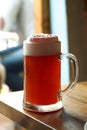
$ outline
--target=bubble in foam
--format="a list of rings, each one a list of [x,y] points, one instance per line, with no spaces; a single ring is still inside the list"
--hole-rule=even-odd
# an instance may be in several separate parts
[[[50,42],[51,43],[58,42],[58,37],[56,35],[50,34],[38,33],[40,34],[34,34],[29,37],[28,38],[27,40],[31,42],[40,43],[44,43],[42,42],[46,43]]]

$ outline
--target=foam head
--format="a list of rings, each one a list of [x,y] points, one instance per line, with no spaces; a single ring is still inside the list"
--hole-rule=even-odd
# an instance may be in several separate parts
[[[40,33],[41,34],[37,34],[31,35],[31,36],[26,39],[28,40],[25,40],[23,45],[24,51],[24,55],[37,56],[51,55],[60,53],[61,46],[60,41],[59,41],[57,36],[52,34],[48,34]]]

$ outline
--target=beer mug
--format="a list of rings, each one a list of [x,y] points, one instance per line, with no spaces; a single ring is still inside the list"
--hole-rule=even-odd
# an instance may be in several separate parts
[[[77,59],[74,55],[70,53],[66,54],[61,53],[61,42],[59,41],[57,36],[52,34],[35,34],[31,36],[26,40],[25,40],[23,44],[24,60],[24,88],[23,107],[24,109],[37,112],[50,112],[58,110],[62,108],[63,107],[62,100],[63,92],[67,93],[70,92],[77,82],[78,78],[78,64]],[[73,61],[73,68],[75,72],[75,76],[72,82],[72,79],[70,83],[66,88],[65,87],[62,91],[61,84],[61,59],[62,61],[64,56],[65,57]]]
[[[85,122],[84,129],[85,130],[87,130],[87,122]]]

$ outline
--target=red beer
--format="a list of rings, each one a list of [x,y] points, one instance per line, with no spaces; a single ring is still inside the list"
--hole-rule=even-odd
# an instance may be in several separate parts
[[[60,73],[61,69],[60,52],[60,42],[58,41],[58,37],[51,34],[37,34],[39,35],[34,35],[27,39],[24,43],[24,80],[24,106],[28,107],[27,106],[26,104],[37,105],[41,106],[46,105],[50,105],[55,104],[60,101],[60,77],[61,77]]]
[[[43,56],[24,56],[24,60],[25,66],[26,66],[24,71],[25,79],[24,83],[25,87],[26,94],[25,98],[26,102],[28,102],[34,104],[41,105],[45,105],[57,103],[59,99],[58,98],[58,91],[60,91],[60,70],[61,70],[60,66],[60,62],[61,62],[58,58],[58,53],[57,55]]]

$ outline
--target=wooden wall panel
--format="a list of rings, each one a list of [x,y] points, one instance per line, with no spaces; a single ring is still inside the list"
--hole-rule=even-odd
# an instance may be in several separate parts
[[[82,81],[87,80],[87,15],[85,11],[86,11],[87,6],[85,2],[83,1],[85,0],[66,0],[67,4],[66,2],[67,8],[67,14],[68,18],[67,16],[68,20],[67,18],[68,24],[68,32],[69,48],[70,52],[74,53],[77,56],[79,64],[79,81]]]
[[[35,32],[38,33],[42,33],[40,32],[46,33],[50,33],[50,14],[49,7],[50,9],[49,4],[49,0],[34,0],[34,9],[35,23]]]

